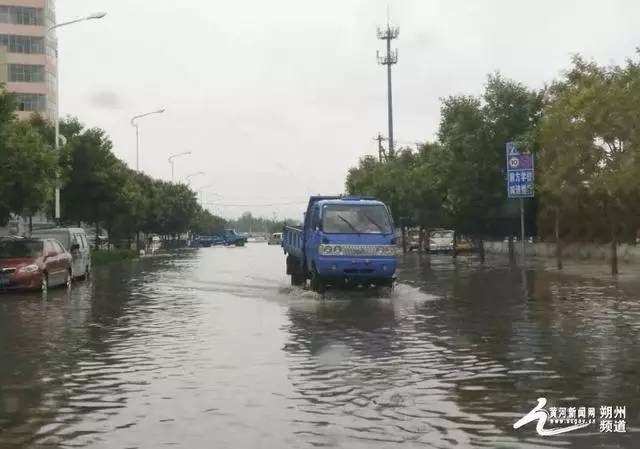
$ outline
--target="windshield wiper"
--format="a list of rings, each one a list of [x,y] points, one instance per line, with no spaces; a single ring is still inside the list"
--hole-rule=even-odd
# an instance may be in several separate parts
[[[350,222],[342,216],[338,214],[337,217],[347,224],[354,232],[360,234],[360,231]]]
[[[364,214],[364,217],[375,226],[378,228],[381,233],[385,234],[387,233],[383,227],[369,216],[368,214]]]

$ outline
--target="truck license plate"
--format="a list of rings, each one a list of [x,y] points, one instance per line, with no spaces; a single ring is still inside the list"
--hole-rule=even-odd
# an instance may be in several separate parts
[[[0,286],[4,286],[9,284],[9,277],[8,275],[0,274]]]

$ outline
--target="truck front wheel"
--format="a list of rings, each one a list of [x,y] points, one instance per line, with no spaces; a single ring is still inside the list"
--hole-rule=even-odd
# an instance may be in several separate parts
[[[320,294],[324,293],[326,290],[326,284],[319,274],[317,270],[314,265],[311,272],[311,277],[310,284],[311,290]]]
[[[306,281],[306,277],[304,275],[296,274],[291,274],[290,277],[291,281],[291,285],[294,286],[298,287],[304,285]]]

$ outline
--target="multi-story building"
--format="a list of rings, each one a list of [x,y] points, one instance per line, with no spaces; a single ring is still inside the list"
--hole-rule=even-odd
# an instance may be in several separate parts
[[[54,31],[47,32],[55,23],[55,0],[0,0],[0,82],[4,84],[7,90],[15,93],[19,118],[24,119],[36,111],[53,121],[57,114],[57,40]],[[26,232],[28,224],[24,217],[12,216],[8,226],[0,229],[0,235],[13,234],[21,235]],[[39,211],[33,218],[34,226],[48,221],[44,213]]]
[[[15,93],[16,97],[19,117],[23,118],[36,111],[52,120],[56,118],[58,97],[56,80],[57,50],[57,39],[53,31],[46,31],[55,24],[55,0],[0,0],[0,81],[5,83],[7,90]]]

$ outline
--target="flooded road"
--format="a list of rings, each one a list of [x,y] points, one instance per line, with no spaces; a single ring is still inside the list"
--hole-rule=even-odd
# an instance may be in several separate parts
[[[323,300],[313,293],[289,287],[281,248],[252,243],[245,248],[204,248],[97,269],[92,281],[76,283],[71,291],[52,290],[44,301],[39,294],[0,295],[0,448],[50,448],[73,447],[106,448],[299,448],[326,447],[349,448],[511,448],[566,447],[640,448],[640,284],[584,278],[531,269],[526,272],[508,266],[503,259],[490,260],[483,266],[471,258],[408,256],[401,260],[400,283],[394,292],[331,292]],[[537,436],[534,422],[516,430],[512,425],[534,407],[538,397],[546,397],[550,405],[588,407],[626,405],[626,433],[600,433],[597,425],[552,437]]]

